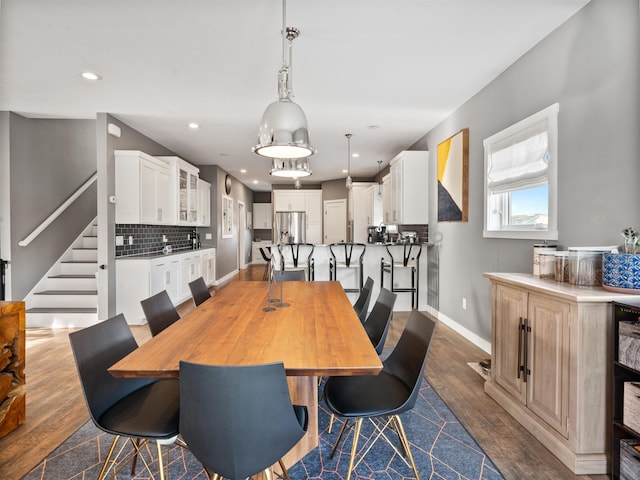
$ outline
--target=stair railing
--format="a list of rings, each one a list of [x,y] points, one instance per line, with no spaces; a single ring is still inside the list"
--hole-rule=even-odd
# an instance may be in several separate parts
[[[24,239],[18,242],[18,245],[23,247],[27,246],[36,238],[72,204],[83,193],[97,180],[97,171],[68,198],[35,229]]]

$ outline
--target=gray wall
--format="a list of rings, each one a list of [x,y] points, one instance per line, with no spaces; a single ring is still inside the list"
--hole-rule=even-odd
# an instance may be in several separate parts
[[[18,242],[25,238],[96,172],[95,133],[95,120],[28,119],[14,113],[4,114],[3,130],[8,128],[10,179],[10,239],[11,299],[22,300],[96,215],[96,183],[87,190],[51,225],[26,247],[18,247]]]
[[[160,155],[176,155],[172,151],[139,132],[113,116],[100,112],[97,116],[97,141],[94,147],[97,151],[97,157],[99,176],[98,196],[99,200],[98,209],[102,214],[98,217],[107,219],[106,231],[107,235],[100,237],[102,252],[106,252],[105,258],[100,258],[98,262],[107,265],[107,274],[106,285],[108,289],[107,304],[99,307],[99,318],[107,318],[116,314],[116,273],[115,248],[115,205],[108,203],[109,196],[115,195],[115,165],[114,150],[139,150],[153,156]],[[118,138],[107,134],[107,123],[112,123],[121,128],[121,136]]]
[[[640,227],[640,162],[637,155],[640,150],[640,95],[639,6],[637,0],[593,0],[566,23],[546,38],[415,144],[412,149],[430,149],[430,176],[432,183],[429,210],[431,240],[438,242],[440,311],[484,340],[490,341],[491,325],[490,284],[481,274],[488,271],[531,272],[533,241],[483,238],[483,139],[555,102],[559,102],[558,244],[565,246],[609,245],[621,243],[620,231],[627,226]],[[469,131],[469,221],[465,223],[437,223],[436,148],[439,143],[467,126]],[[462,297],[467,297],[467,310],[462,310]]]
[[[201,178],[211,183],[211,196],[212,200],[211,211],[211,228],[198,228],[203,246],[216,246],[216,279],[220,279],[238,269],[238,252],[239,234],[238,229],[239,221],[237,214],[239,201],[245,203],[245,213],[252,210],[253,198],[254,193],[232,175],[232,187],[230,195],[234,201],[233,236],[229,238],[221,238],[222,224],[221,197],[226,192],[224,183],[227,172],[215,165],[199,165]],[[245,262],[249,263],[251,256],[252,231],[247,228],[245,232],[245,241],[242,247]],[[211,244],[212,240],[204,240],[206,232],[211,233],[215,243]]]

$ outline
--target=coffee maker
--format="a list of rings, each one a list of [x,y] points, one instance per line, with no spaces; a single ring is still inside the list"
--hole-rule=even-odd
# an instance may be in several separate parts
[[[383,225],[379,226],[372,226],[368,227],[368,243],[383,243],[385,239],[386,227]]]

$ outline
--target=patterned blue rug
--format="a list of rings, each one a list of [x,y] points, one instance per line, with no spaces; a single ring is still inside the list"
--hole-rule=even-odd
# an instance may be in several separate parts
[[[504,479],[498,469],[461,424],[426,380],[422,384],[415,408],[401,416],[421,479],[432,479],[459,480],[463,479],[492,480]],[[63,480],[96,478],[113,437],[100,431],[89,421],[31,471],[22,480]],[[321,401],[319,412],[319,446],[295,465],[288,468],[292,480],[305,479],[340,480],[346,477],[353,431],[346,433],[333,459],[328,458],[341,426],[337,421],[330,435],[327,431],[330,415]],[[357,480],[366,479],[400,480],[414,477],[412,470],[394,450],[381,438],[367,454],[357,467],[352,478]],[[207,480],[202,467],[189,451],[173,445],[168,451],[169,479]],[[126,455],[118,465],[115,479],[130,479],[141,480],[150,478],[139,459],[135,475],[130,474],[130,460],[131,448],[126,444]],[[363,422],[359,450],[366,446],[366,440],[375,432],[371,423]],[[145,449],[144,460],[156,468],[155,447]],[[399,446],[396,435],[390,434],[389,438]]]

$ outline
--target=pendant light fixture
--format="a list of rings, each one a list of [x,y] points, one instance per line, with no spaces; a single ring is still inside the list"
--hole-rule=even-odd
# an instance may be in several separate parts
[[[380,160],[378,160],[378,187],[377,194],[380,199],[383,195],[382,187],[381,170],[381,165],[382,161]]]
[[[349,133],[345,134],[348,144],[348,167],[347,171],[348,175],[346,179],[346,184],[345,184],[347,189],[351,189],[353,184],[353,181],[350,175],[350,162],[351,154],[350,143],[352,135],[351,133]]]
[[[295,159],[312,156],[317,151],[309,144],[309,135],[306,117],[300,106],[293,101],[292,78],[292,42],[300,33],[298,29],[286,26],[286,0],[283,0],[282,51],[282,65],[278,73],[278,100],[268,105],[262,117],[258,135],[258,144],[251,149],[259,155],[272,158],[289,159]]]
[[[290,159],[274,158],[272,161],[272,167],[270,173],[273,176],[289,178],[304,177],[311,175],[311,171],[308,158]]]

